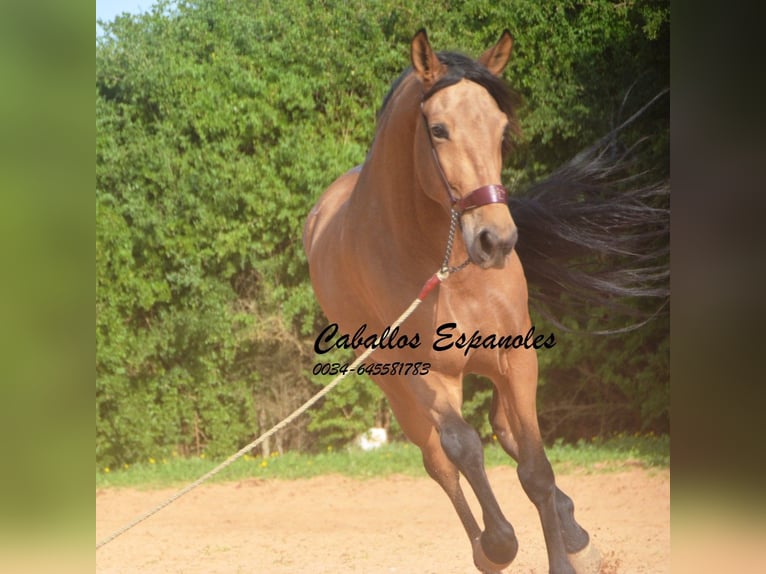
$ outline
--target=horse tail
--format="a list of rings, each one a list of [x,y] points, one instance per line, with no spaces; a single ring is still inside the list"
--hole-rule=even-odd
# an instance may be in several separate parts
[[[626,121],[543,180],[533,185],[521,194],[509,196],[508,204],[519,231],[517,250],[529,284],[530,303],[557,327],[572,330],[561,322],[565,317],[575,322],[575,329],[600,334],[630,331],[641,326],[666,309],[669,298],[669,182],[647,183],[647,172],[629,174],[636,145],[622,151],[617,136],[660,97],[666,94],[664,90]],[[614,328],[592,330],[588,325],[595,312],[607,317]]]

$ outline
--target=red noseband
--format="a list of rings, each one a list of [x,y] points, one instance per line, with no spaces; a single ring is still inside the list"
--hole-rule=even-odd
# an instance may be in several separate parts
[[[453,201],[453,207],[458,213],[462,213],[471,209],[494,203],[505,203],[507,199],[507,191],[505,187],[501,185],[491,184],[477,188],[467,195],[463,197]]]

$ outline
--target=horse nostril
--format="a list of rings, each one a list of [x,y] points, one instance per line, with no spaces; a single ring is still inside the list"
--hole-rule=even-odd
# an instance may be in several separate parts
[[[487,255],[492,255],[495,251],[497,243],[497,238],[495,234],[489,230],[484,229],[479,234],[479,244],[483,253]]]
[[[501,238],[494,232],[488,229],[483,230],[478,234],[478,239],[481,252],[490,257],[494,257],[498,255],[504,257],[512,251],[517,241],[518,235],[518,231],[514,228],[508,237]]]

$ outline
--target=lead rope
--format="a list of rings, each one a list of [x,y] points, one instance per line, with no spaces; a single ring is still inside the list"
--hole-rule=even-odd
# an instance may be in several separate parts
[[[375,348],[370,347],[352,363],[346,372],[339,375],[283,420],[231,456],[214,468],[152,509],[97,543],[96,550],[110,542],[119,536],[147,519],[223,470],[271,436],[288,425],[333,389],[349,374],[353,373],[360,364],[371,355]],[[394,324],[392,328],[400,326],[415,310],[429,292],[446,277],[440,271],[427,281],[420,294]]]
[[[97,550],[158,512],[197,487],[232,464],[268,438],[285,427],[302,414],[333,389],[349,374],[355,372],[356,368],[375,351],[376,347],[370,347],[355,360],[344,373],[339,375],[304,403],[297,409],[280,422],[214,468],[161,503],[95,544]],[[451,221],[445,256],[441,268],[426,281],[417,297],[391,326],[392,331],[402,325],[436,286],[442,282],[450,275],[459,271],[468,265],[468,259],[457,267],[449,266],[459,214],[452,209]]]

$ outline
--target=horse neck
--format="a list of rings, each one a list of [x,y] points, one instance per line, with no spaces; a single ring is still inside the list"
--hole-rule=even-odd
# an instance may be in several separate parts
[[[428,197],[416,172],[418,168],[414,154],[416,131],[421,112],[422,86],[416,78],[411,75],[404,79],[381,115],[373,144],[349,203],[349,217],[359,223],[359,232],[369,236],[376,235],[384,238],[387,251],[397,252],[399,256],[428,261],[438,265],[443,257],[449,225],[449,214],[444,207]],[[440,180],[436,179],[428,184],[443,186]]]

